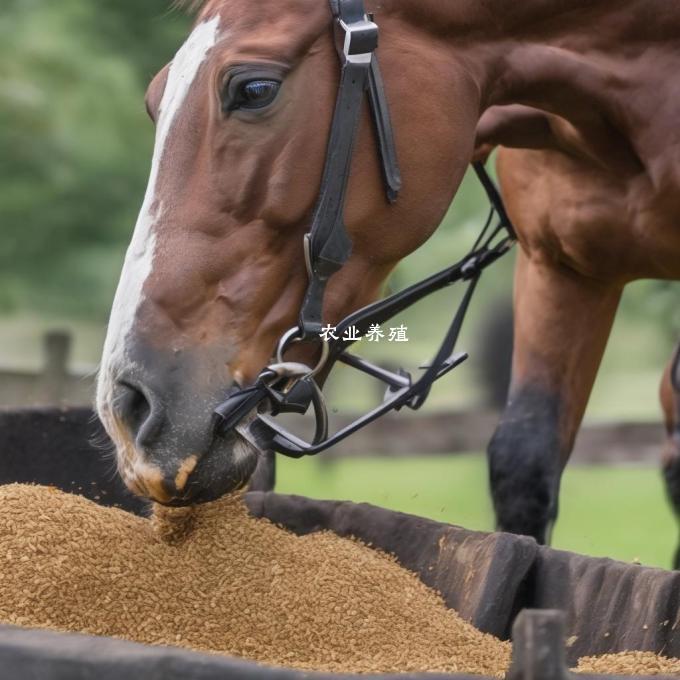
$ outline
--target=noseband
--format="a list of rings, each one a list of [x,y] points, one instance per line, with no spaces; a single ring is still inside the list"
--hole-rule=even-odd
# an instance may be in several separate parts
[[[342,45],[339,51],[342,67],[339,89],[331,130],[321,188],[310,231],[304,238],[304,251],[309,279],[297,326],[286,333],[279,342],[275,362],[262,371],[253,385],[235,392],[215,411],[220,431],[227,433],[238,428],[240,433],[282,454],[296,458],[320,453],[391,411],[398,411],[405,406],[417,410],[424,404],[434,383],[465,361],[468,355],[454,351],[472,297],[483,270],[507,252],[515,241],[515,233],[497,189],[481,164],[473,165],[491,203],[489,218],[473,248],[463,260],[396,294],[368,306],[348,316],[335,327],[338,339],[322,340],[322,308],[328,280],[345,265],[351,255],[352,244],[344,222],[345,201],[356,135],[366,94],[374,124],[387,198],[390,203],[396,202],[401,186],[401,179],[389,110],[377,58],[378,26],[365,11],[363,0],[331,0],[331,7]],[[435,357],[416,380],[405,370],[390,371],[346,351],[355,342],[342,337],[353,328],[362,336],[375,324],[383,324],[424,298],[457,282],[463,282],[466,288],[463,298]],[[338,361],[383,382],[387,390],[382,404],[333,435],[329,435],[327,410],[322,392],[315,378],[322,372],[326,375]],[[281,426],[272,417],[282,413],[305,414],[311,405],[315,413],[316,431],[312,442],[304,441]],[[321,357],[315,368],[283,360],[286,350],[296,342],[320,343]],[[243,426],[254,410],[258,411],[256,418]]]

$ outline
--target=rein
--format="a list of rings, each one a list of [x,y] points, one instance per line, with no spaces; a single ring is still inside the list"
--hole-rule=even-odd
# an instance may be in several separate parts
[[[466,360],[467,353],[454,352],[472,298],[483,271],[510,250],[517,237],[497,189],[482,164],[474,164],[475,171],[487,194],[491,207],[489,217],[471,251],[459,262],[391,296],[369,305],[345,318],[335,328],[338,339],[322,340],[322,308],[328,280],[350,259],[352,243],[345,226],[344,215],[348,182],[356,135],[366,95],[375,129],[387,200],[391,203],[396,201],[402,185],[393,130],[376,52],[378,45],[378,25],[365,12],[363,0],[331,0],[331,8],[342,44],[339,54],[343,65],[319,197],[309,233],[305,236],[304,247],[309,283],[301,308],[298,325],[286,333],[279,342],[275,362],[263,370],[253,385],[235,392],[215,410],[218,430],[225,434],[236,429],[247,439],[267,443],[268,448],[294,458],[315,455],[333,446],[387,413],[407,407],[416,411],[424,404],[434,383]],[[434,358],[417,379],[402,369],[395,373],[348,352],[354,341],[341,337],[353,327],[363,336],[372,325],[385,323],[419,301],[457,282],[464,282],[466,289],[462,301]],[[383,382],[387,390],[382,404],[333,435],[329,435],[327,410],[323,394],[316,379],[320,373],[327,374],[338,361]],[[311,405],[315,418],[315,434],[312,442],[306,442],[281,426],[273,417],[282,413],[305,414]],[[318,342],[321,348],[321,358],[315,368],[284,360],[285,350],[297,342]],[[257,408],[256,418],[244,425]]]

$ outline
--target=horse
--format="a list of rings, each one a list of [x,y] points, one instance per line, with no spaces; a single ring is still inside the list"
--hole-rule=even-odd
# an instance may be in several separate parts
[[[510,58],[514,65],[510,78],[518,80],[521,96],[484,112],[477,130],[477,157],[485,157],[494,146],[500,146],[498,168],[508,212],[517,227],[522,245],[515,275],[515,347],[512,384],[507,407],[489,448],[490,472],[496,511],[504,528],[547,540],[557,514],[560,477],[573,446],[625,284],[643,278],[676,280],[680,277],[677,184],[679,170],[670,151],[675,135],[668,132],[669,114],[678,104],[661,82],[680,55],[666,40],[666,31],[678,26],[678,13],[671,7],[631,3],[626,11],[648,18],[638,30],[613,20],[612,15],[596,3],[590,11],[599,36],[560,30],[549,44],[529,45]],[[668,435],[664,453],[664,471],[670,499],[680,519],[680,458],[677,434],[679,426],[677,356],[662,378],[662,400]],[[569,100],[556,103],[554,92],[567,78],[573,89],[556,96]],[[539,74],[540,88],[526,80],[526,71]],[[532,477],[537,481],[522,499],[516,498]],[[528,435],[518,437],[520,420]],[[680,569],[680,552],[674,565]],[[514,468],[521,459],[521,472]]]
[[[680,24],[680,10],[664,0],[531,0],[510,6],[502,0],[439,2],[435,0],[384,0],[366,3],[380,25],[380,59],[404,183],[398,202],[385,201],[382,168],[371,139],[374,133],[368,106],[362,113],[349,175],[344,223],[353,245],[348,261],[329,280],[323,303],[323,321],[332,324],[380,297],[385,281],[399,261],[423,245],[438,228],[470,162],[501,144],[500,175],[520,244],[515,297],[517,320],[512,384],[509,402],[489,448],[490,482],[499,529],[527,534],[545,543],[557,514],[559,479],[580,420],[624,282],[642,276],[680,279],[680,233],[673,223],[680,180],[673,159],[675,101],[668,93],[680,58],[673,46]],[[145,101],[157,131],[150,179],[114,301],[98,379],[97,412],[116,446],[119,473],[132,492],[170,505],[206,501],[244,485],[254,472],[263,453],[239,428],[219,432],[212,414],[228,392],[254,383],[280,339],[295,323],[309,284],[303,246],[321,184],[339,81],[336,23],[327,3],[312,0],[251,3],[247,0],[207,0],[197,4],[194,31],[175,57],[152,81]],[[296,345],[289,356],[314,366],[319,348]],[[625,220],[607,221],[603,202],[627,211]]]

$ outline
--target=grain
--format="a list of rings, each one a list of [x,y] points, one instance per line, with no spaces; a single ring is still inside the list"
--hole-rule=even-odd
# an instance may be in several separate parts
[[[503,676],[510,659],[510,645],[480,632],[446,607],[440,596],[388,556],[328,532],[299,537],[264,520],[250,517],[240,494],[198,508],[169,509],[158,506],[151,519],[143,519],[114,508],[103,508],[85,499],[46,487],[11,485],[0,488],[0,623],[121,638],[156,645],[175,645],[201,651],[227,654],[272,665],[331,672],[449,672]],[[577,672],[631,675],[680,675],[680,662],[648,653],[630,652],[580,659]]]
[[[0,621],[12,624],[117,637],[152,644],[171,644],[203,651],[218,652],[274,665],[333,672],[388,672],[421,671],[462,672],[501,676],[509,663],[510,645],[480,632],[445,607],[441,597],[388,556],[328,532],[299,537],[264,520],[251,517],[239,495],[190,510],[157,509],[151,521],[93,504],[84,498],[41,487],[13,485],[0,488]]]
[[[580,659],[576,671],[584,673],[622,675],[680,675],[680,659],[671,659],[648,652],[626,652],[622,653],[602,655],[598,657],[584,657]]]

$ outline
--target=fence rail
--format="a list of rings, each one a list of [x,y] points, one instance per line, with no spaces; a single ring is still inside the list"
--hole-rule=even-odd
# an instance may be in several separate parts
[[[405,413],[385,417],[324,454],[320,459],[327,461],[370,454],[377,456],[402,457],[418,455],[446,455],[484,450],[498,421],[498,413],[476,410],[463,412],[424,414]],[[0,408],[7,409],[53,406],[68,407],[91,406],[94,393],[94,374],[76,373],[68,369],[72,338],[66,333],[50,333],[44,337],[44,362],[42,370],[34,372],[0,368]],[[654,462],[659,458],[664,435],[661,423],[640,423],[619,422],[585,425],[577,440],[573,460],[585,463],[617,463]],[[349,423],[352,416],[346,415],[332,417],[332,426],[337,429]]]
[[[83,406],[92,404],[94,389],[94,372],[71,371],[70,366],[72,339],[70,334],[63,332],[50,332],[43,336],[43,364],[40,370],[27,370],[0,366],[0,407],[4,408],[49,406],[53,405],[64,406]]]

